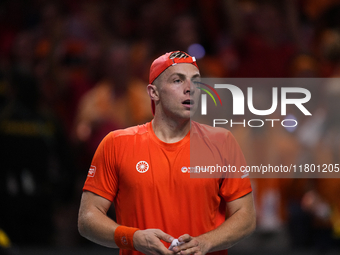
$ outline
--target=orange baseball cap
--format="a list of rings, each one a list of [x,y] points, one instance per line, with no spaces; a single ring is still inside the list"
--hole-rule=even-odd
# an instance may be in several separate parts
[[[195,57],[193,57],[186,53],[182,51],[173,51],[165,54],[161,56],[154,60],[150,68],[149,79],[149,84],[152,84],[157,77],[169,67],[180,63],[189,63],[194,65],[198,68]],[[155,112],[155,106],[154,101],[151,101],[152,111],[153,115]]]

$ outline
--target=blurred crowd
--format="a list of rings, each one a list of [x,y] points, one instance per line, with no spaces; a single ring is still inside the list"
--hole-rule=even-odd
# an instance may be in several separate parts
[[[152,119],[150,101],[146,92],[150,63],[157,57],[167,51],[182,50],[197,57],[202,77],[277,77],[338,77],[340,73],[340,1],[336,0],[172,0],[124,0],[28,0],[1,0],[0,5],[0,138],[1,160],[0,195],[0,226],[16,245],[40,245],[77,246],[85,241],[78,236],[76,222],[81,190],[95,149],[103,137],[112,130],[144,123]],[[292,246],[301,247],[315,245],[322,248],[338,244],[340,236],[340,182],[336,179],[259,179],[253,181],[259,229],[270,234],[286,226],[290,234]],[[312,96],[318,94],[313,117],[302,121],[298,128],[293,132],[282,129],[256,131],[245,128],[232,129],[250,164],[295,162],[300,163],[340,163],[340,84],[332,84],[312,91]]]

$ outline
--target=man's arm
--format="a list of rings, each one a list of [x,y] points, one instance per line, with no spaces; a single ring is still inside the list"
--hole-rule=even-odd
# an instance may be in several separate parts
[[[245,237],[249,235],[255,230],[256,224],[256,217],[252,193],[250,193],[242,197],[226,204],[230,217],[216,229],[196,237],[193,237],[187,234],[180,236],[179,241],[185,242],[185,243],[172,249],[175,253],[179,252],[183,255],[192,254],[199,255],[211,252],[228,249],[229,248]]]
[[[110,201],[89,191],[84,191],[81,200],[78,221],[78,225],[79,233],[84,237],[96,243],[107,247],[118,248],[114,240],[114,232],[119,225],[107,216],[107,211],[111,205]],[[167,249],[160,240],[171,243],[174,238],[158,229],[148,229],[146,230],[139,230],[134,233],[133,237],[133,241],[135,249],[144,253],[145,254],[175,254]]]

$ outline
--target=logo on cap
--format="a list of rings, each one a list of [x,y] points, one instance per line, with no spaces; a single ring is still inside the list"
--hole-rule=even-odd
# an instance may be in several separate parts
[[[186,58],[190,56],[187,54],[187,53],[179,51],[171,53],[169,57],[170,59],[179,58]]]

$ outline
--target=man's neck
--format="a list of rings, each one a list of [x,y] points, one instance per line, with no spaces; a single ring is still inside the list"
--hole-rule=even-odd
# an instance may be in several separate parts
[[[191,122],[190,119],[185,120],[181,121],[175,121],[167,119],[166,120],[161,118],[160,116],[158,119],[156,115],[152,122],[152,127],[156,136],[162,141],[168,143],[173,143],[177,142],[181,140],[187,135],[190,130],[190,126]]]

